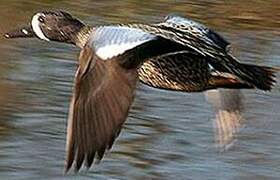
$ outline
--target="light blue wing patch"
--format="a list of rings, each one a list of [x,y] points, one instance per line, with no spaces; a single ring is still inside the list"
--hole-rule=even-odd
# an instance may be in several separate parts
[[[104,27],[99,27],[95,29],[93,33],[90,35],[89,44],[95,51],[97,55],[98,56],[102,59],[104,60],[111,59],[111,58],[122,54],[127,51],[136,47],[142,44],[155,39],[156,37],[157,36],[142,31],[139,29],[127,27],[115,26],[102,26]]]
[[[171,14],[171,15],[166,16],[164,22],[178,26],[179,26],[180,29],[184,30],[191,31],[202,37],[205,41],[209,41],[213,43],[217,46],[221,48],[226,52],[228,52],[230,43],[226,40],[220,35],[202,24],[199,23],[189,19],[176,15]]]

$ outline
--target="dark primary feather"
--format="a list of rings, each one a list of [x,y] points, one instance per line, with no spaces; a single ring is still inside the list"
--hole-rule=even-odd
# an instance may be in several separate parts
[[[76,161],[76,170],[79,170],[83,162],[86,161],[86,166],[90,167],[95,157],[98,159],[102,159],[105,150],[110,148],[114,140],[119,133],[120,129],[126,118],[134,96],[134,91],[137,78],[136,70],[134,69],[128,70],[120,67],[120,66],[115,60],[105,61],[100,60],[94,53],[91,48],[85,47],[82,51],[80,57],[80,65],[75,78],[75,86],[73,98],[70,108],[69,118],[67,132],[67,146],[66,171],[68,171],[75,159]]]

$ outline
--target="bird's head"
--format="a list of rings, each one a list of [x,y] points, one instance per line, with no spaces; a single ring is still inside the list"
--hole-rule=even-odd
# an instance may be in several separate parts
[[[75,39],[78,32],[85,26],[82,22],[77,19],[73,17],[68,13],[63,11],[43,11],[45,12],[40,12],[35,14],[31,19],[31,20],[30,24],[22,27],[18,29],[5,34],[6,39],[7,38],[11,38],[36,37],[43,40],[50,41],[54,41],[70,43],[75,44]]]

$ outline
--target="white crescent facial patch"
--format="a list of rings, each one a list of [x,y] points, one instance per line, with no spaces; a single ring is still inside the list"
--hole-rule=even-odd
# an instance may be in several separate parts
[[[32,28],[36,35],[41,39],[48,41],[50,41],[44,34],[41,29],[40,27],[40,23],[38,19],[40,16],[45,16],[41,13],[36,13],[38,14],[34,15],[31,22]]]

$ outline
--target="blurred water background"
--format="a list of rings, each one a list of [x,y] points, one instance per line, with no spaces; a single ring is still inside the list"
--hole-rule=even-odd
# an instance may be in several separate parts
[[[217,147],[217,135],[215,127],[215,112],[212,106],[205,100],[203,93],[195,93],[191,94],[154,89],[140,84],[137,92],[137,96],[128,119],[122,132],[111,152],[107,154],[102,162],[89,171],[82,170],[78,175],[71,173],[67,175],[63,175],[67,115],[79,50],[73,46],[57,43],[49,43],[36,40],[6,40],[0,36],[0,179],[148,179],[280,179],[280,87],[279,82],[271,92],[264,92],[256,90],[244,90],[241,98],[244,102],[243,119],[230,147],[222,150]],[[234,55],[244,62],[280,67],[280,4],[278,0],[237,0],[233,1],[211,0],[156,0],[152,1],[144,0],[105,0],[101,1],[85,0],[0,0],[0,34],[31,21],[30,18],[35,12],[47,9],[60,9],[68,11],[90,25],[95,25],[124,22],[154,22],[161,21],[166,14],[175,13],[188,17],[205,24],[225,36],[232,44],[232,51]],[[279,72],[276,78],[280,81]]]

